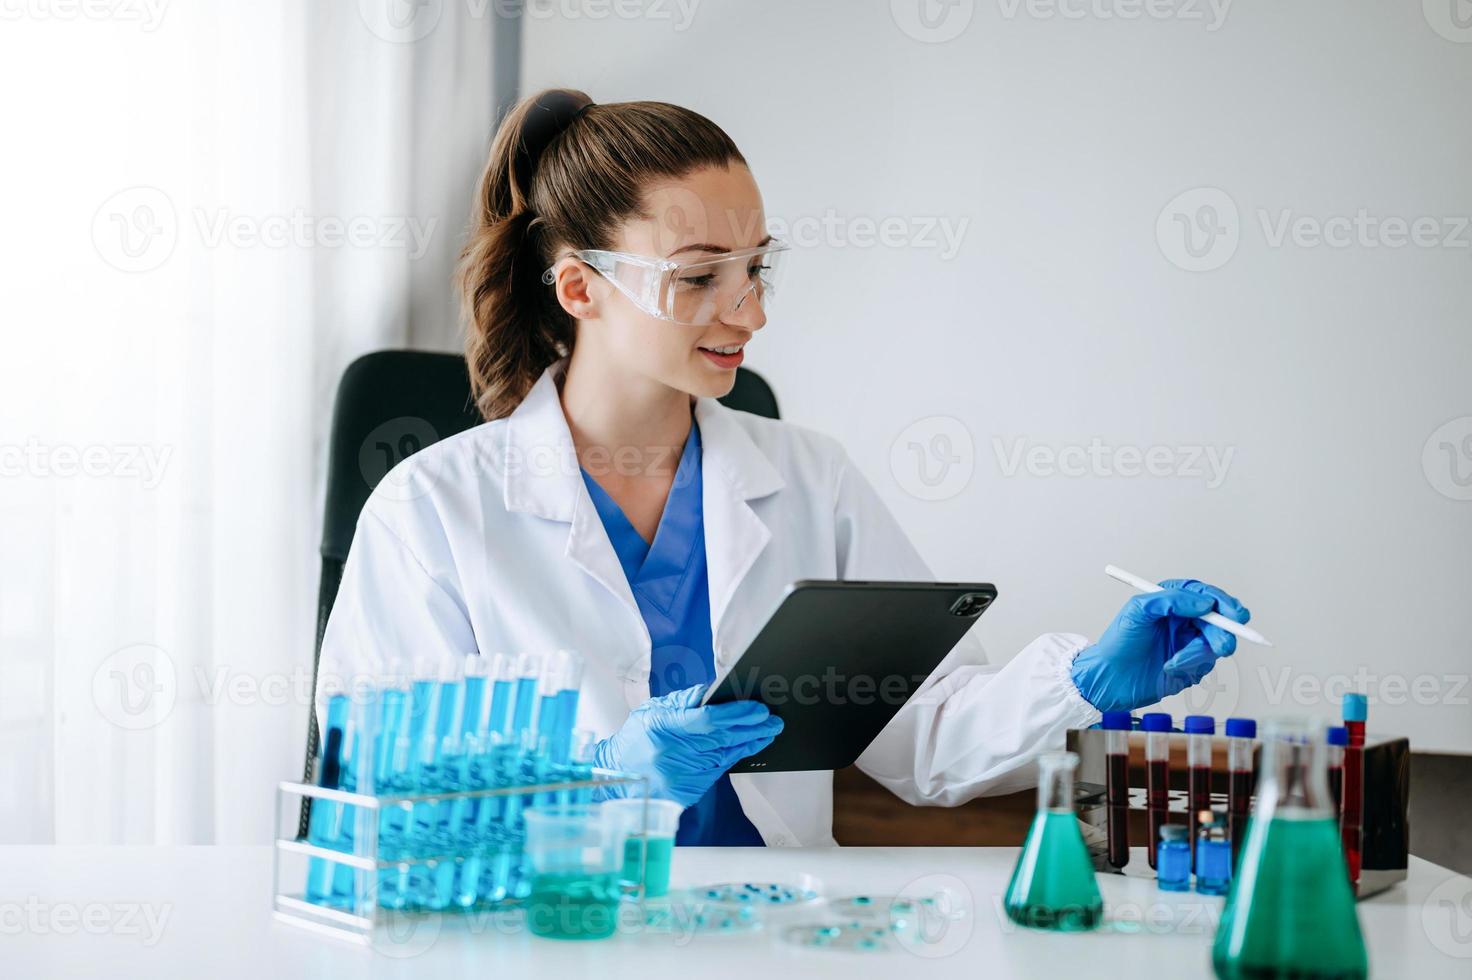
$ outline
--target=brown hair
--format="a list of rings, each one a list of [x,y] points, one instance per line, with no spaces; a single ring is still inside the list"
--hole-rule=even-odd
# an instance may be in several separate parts
[[[480,413],[489,420],[510,414],[549,365],[572,350],[575,320],[558,305],[552,287],[541,284],[541,275],[561,250],[610,248],[617,226],[631,218],[648,218],[641,192],[652,180],[677,179],[699,168],[746,162],[728,135],[706,117],[676,105],[645,101],[594,105],[584,92],[555,88],[523,100],[506,115],[498,130],[477,189],[467,243],[461,253],[457,279],[466,331],[466,354],[472,388]],[[569,106],[582,106],[568,124],[540,148],[538,128],[545,128],[549,105]]]

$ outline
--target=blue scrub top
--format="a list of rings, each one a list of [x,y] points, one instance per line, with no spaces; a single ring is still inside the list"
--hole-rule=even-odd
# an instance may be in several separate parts
[[[626,577],[652,640],[650,692],[654,697],[715,679],[707,567],[703,520],[701,444],[698,427],[693,422],[652,544],[646,543],[616,503],[584,469],[583,479]],[[675,843],[681,845],[763,845],[763,839],[745,815],[728,775],[723,774],[711,789],[681,816]]]

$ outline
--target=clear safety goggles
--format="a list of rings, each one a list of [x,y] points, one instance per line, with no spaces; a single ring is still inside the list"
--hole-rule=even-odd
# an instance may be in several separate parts
[[[579,250],[566,253],[593,268],[646,314],[686,325],[709,325],[741,309],[746,302],[755,301],[767,312],[779,283],[789,245],[775,239],[762,246],[689,261],[681,261],[602,250]],[[543,272],[542,283],[552,285],[556,279],[556,264]]]

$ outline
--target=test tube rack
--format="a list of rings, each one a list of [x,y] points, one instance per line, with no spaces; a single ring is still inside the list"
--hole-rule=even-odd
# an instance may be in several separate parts
[[[408,848],[387,858],[380,851],[379,829],[384,815],[397,809],[412,821],[416,807],[463,805],[472,801],[518,799],[516,810],[545,801],[566,802],[587,798],[621,785],[623,795],[639,797],[647,795],[646,777],[594,767],[588,779],[414,795],[369,795],[326,788],[308,783],[285,781],[278,784],[273,855],[273,915],[277,920],[335,938],[371,946],[378,931],[398,922],[398,918],[510,911],[520,908],[525,900],[512,896],[463,906],[454,902],[437,909],[384,908],[378,892],[385,873],[434,875],[441,868],[451,879],[469,862],[486,859],[480,848]],[[307,800],[340,805],[362,832],[355,834],[352,852],[317,845],[298,833],[298,814]],[[314,858],[336,868],[352,869],[352,897],[330,903],[307,900],[307,878]],[[498,852],[502,860],[520,864],[521,825],[518,818],[505,827],[507,840]],[[642,895],[642,873],[631,895]]]
[[[1408,807],[1410,746],[1406,737],[1368,734],[1362,752],[1364,810],[1361,829],[1361,871],[1355,894],[1362,898],[1379,893],[1406,879],[1409,852]],[[1100,728],[1068,731],[1066,747],[1080,758],[1075,784],[1076,812],[1096,871],[1132,875],[1154,875],[1145,859],[1134,859],[1121,871],[1112,867],[1107,861],[1106,732]],[[1144,846],[1148,835],[1144,731],[1129,732],[1129,835],[1132,846]],[[1168,735],[1170,754],[1169,821],[1185,824],[1188,814],[1187,734],[1173,731]],[[1229,779],[1227,736],[1213,735],[1212,740],[1211,806],[1226,809]],[[1254,775],[1260,762],[1259,745],[1254,747]]]

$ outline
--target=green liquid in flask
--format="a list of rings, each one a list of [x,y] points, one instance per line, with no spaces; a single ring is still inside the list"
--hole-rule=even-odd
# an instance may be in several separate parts
[[[1213,967],[1221,980],[1365,978],[1367,962],[1335,819],[1312,812],[1304,815],[1280,812],[1265,822],[1251,820],[1239,867],[1233,879],[1213,949]]]
[[[1072,774],[1078,759],[1071,753],[1054,753],[1040,758],[1039,807],[1006,892],[1005,909],[1010,920],[1030,928],[1069,932],[1095,929],[1103,920],[1103,905],[1092,864],[1074,815],[1072,805]]]

